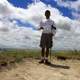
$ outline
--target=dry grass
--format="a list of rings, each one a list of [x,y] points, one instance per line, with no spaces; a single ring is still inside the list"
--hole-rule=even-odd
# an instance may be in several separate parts
[[[14,49],[9,49],[11,50],[8,49],[0,51],[0,66],[5,66],[11,63],[19,62],[23,60],[25,58],[40,58],[40,50],[26,50],[16,49],[18,50]],[[80,60],[80,51],[75,50],[73,51],[52,51],[52,58],[57,57],[55,58],[63,60],[70,59],[76,59]]]

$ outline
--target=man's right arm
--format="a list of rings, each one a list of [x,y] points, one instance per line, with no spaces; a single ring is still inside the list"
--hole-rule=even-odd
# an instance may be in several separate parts
[[[38,30],[44,29],[43,26],[44,24],[41,20]]]
[[[39,30],[43,29],[45,28],[41,27],[39,28],[37,29]]]

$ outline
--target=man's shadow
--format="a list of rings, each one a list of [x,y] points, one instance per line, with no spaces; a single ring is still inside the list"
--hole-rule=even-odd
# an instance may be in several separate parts
[[[70,69],[70,67],[68,66],[60,65],[49,63],[51,64],[45,64],[48,66],[55,68],[61,68],[66,69]]]

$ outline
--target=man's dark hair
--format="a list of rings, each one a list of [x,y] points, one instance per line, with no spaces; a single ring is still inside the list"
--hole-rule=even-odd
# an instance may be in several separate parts
[[[51,14],[49,10],[46,10],[45,13],[46,18],[48,19],[49,18]]]

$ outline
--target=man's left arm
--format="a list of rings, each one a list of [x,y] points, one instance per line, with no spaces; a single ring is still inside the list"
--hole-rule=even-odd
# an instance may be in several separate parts
[[[51,24],[52,35],[55,36],[56,32],[56,25],[54,23],[52,26]]]

